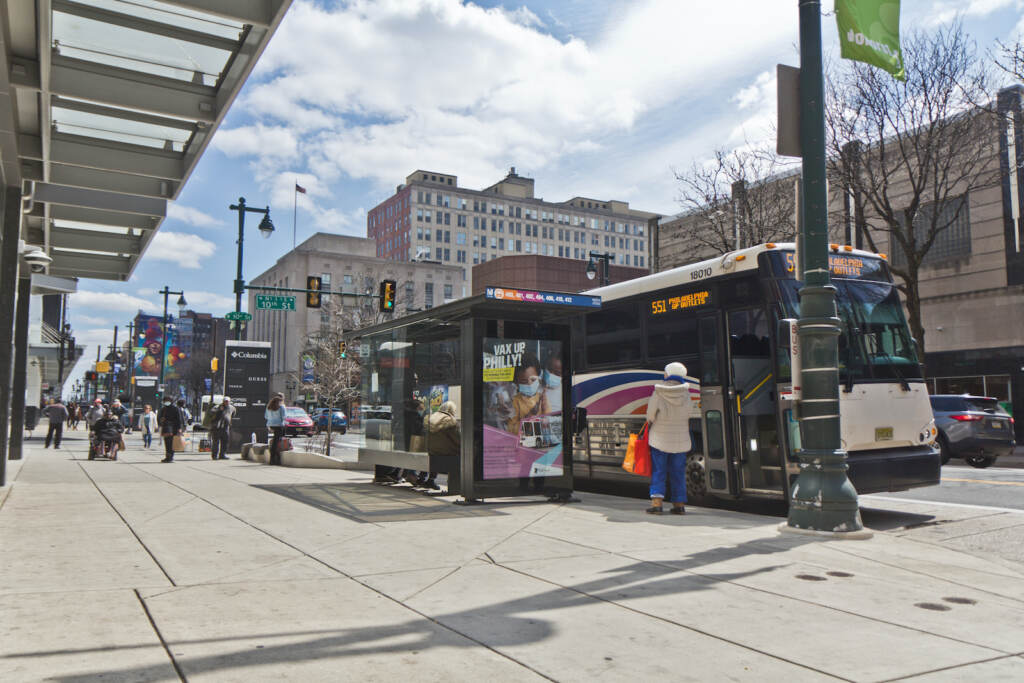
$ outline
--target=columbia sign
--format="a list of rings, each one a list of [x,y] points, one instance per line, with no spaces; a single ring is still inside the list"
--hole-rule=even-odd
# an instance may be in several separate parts
[[[835,6],[842,57],[870,64],[888,72],[899,80],[905,80],[904,66],[899,41],[900,0],[836,0]]]
[[[269,357],[264,353],[255,353],[243,351],[232,351],[230,355],[231,358],[251,359],[264,360]]]

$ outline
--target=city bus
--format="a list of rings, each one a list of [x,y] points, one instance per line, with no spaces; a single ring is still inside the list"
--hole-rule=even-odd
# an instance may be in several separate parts
[[[602,298],[602,308],[584,316],[584,343],[575,350],[573,388],[575,406],[587,410],[587,427],[574,438],[574,476],[577,480],[626,485],[640,481],[620,468],[630,432],[637,432],[644,421],[647,402],[667,363],[678,360],[687,366],[693,448],[687,463],[688,494],[731,498],[758,497],[785,499],[798,473],[800,441],[793,390],[789,332],[793,319],[799,319],[799,282],[795,278],[795,252],[793,244],[761,244],[700,262],[585,292]],[[849,477],[859,493],[898,491],[940,483],[940,463],[936,429],[920,363],[885,256],[845,246],[829,245],[829,259],[841,326],[839,341],[840,408],[842,448],[848,453]]]

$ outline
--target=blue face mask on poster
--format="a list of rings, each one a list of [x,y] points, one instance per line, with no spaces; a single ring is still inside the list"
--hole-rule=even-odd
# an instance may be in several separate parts
[[[528,384],[517,384],[518,392],[523,395],[529,397],[535,395],[539,389],[539,379],[535,379]]]
[[[556,388],[560,387],[561,381],[561,376],[550,373],[546,368],[543,372],[543,379],[545,386],[552,388]]]

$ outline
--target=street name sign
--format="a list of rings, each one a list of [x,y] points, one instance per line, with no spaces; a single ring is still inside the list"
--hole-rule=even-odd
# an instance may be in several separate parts
[[[263,310],[296,310],[296,304],[295,306],[296,296],[266,295],[256,294],[256,308]]]
[[[233,311],[225,314],[225,319],[231,321],[250,321],[252,318],[251,314],[244,312],[237,312]]]

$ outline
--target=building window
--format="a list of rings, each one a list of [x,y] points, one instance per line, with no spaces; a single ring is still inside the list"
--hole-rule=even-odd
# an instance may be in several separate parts
[[[444,241],[447,245],[451,242],[451,232],[446,230],[445,232],[444,230]]]
[[[444,216],[444,224],[446,225],[450,225],[451,214],[449,213],[445,213]]]
[[[457,232],[456,235],[456,244],[461,245],[466,245],[466,232]]]
[[[965,194],[948,200],[943,206],[934,224],[936,229],[934,242],[922,261],[922,265],[935,265],[967,255],[971,253],[971,236],[969,202],[969,197]],[[914,219],[914,235],[917,245],[925,242],[932,231],[933,218],[936,207],[935,202],[921,205]],[[893,239],[890,249],[894,266],[905,266],[907,262],[906,255],[901,245]],[[901,225],[905,222],[902,212],[897,212]]]
[[[427,282],[424,286],[424,308],[428,309],[433,307],[433,282]]]
[[[436,247],[435,250],[435,260],[441,261],[442,257],[442,248],[440,247]]]
[[[449,261],[451,257],[450,256],[450,250],[449,248],[445,248],[443,252],[444,254],[444,259],[445,261]]]
[[[453,285],[449,284],[444,284],[444,297],[445,301],[451,300],[453,297]]]

